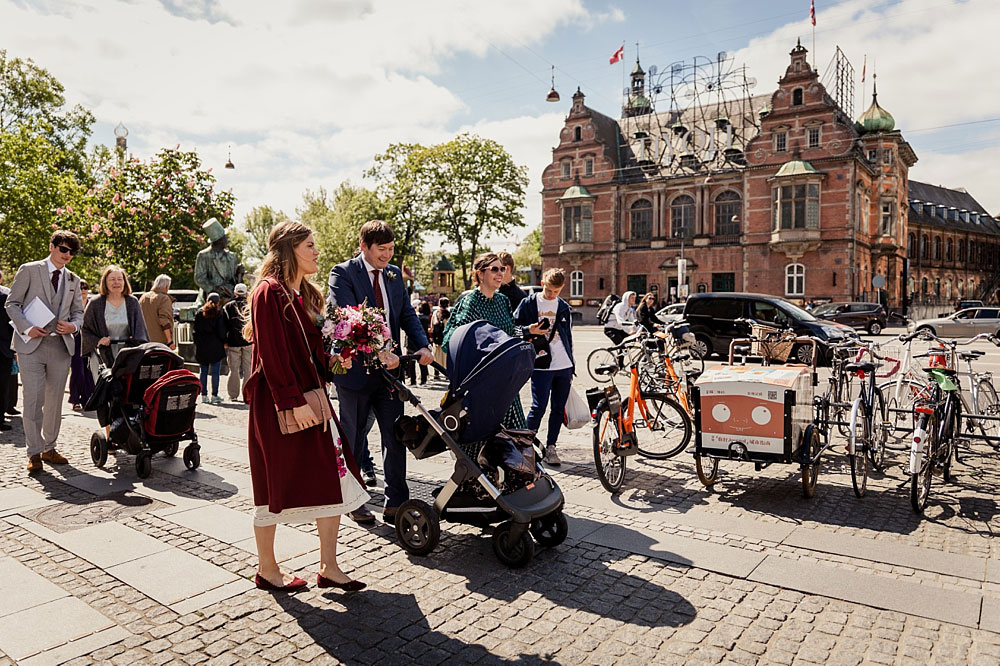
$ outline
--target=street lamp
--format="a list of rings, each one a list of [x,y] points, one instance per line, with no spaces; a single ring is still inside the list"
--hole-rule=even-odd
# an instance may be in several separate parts
[[[560,102],[560,97],[559,93],[555,90],[554,85],[554,65],[552,65],[552,79],[551,88],[546,97],[546,102]]]
[[[128,131],[121,121],[114,129],[114,134],[116,138],[116,149],[119,156],[120,162],[124,163],[127,150],[127,141]]]
[[[227,162],[224,167],[226,169],[231,169],[229,170],[235,169],[235,165],[233,163],[231,159],[231,143],[228,148],[228,155]]]

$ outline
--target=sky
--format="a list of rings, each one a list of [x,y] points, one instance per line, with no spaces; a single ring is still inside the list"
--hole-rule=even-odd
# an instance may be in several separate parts
[[[577,86],[587,95],[587,105],[610,116],[618,116],[622,99],[622,68],[607,61],[622,44],[630,67],[638,54],[645,69],[724,51],[758,80],[753,94],[771,93],[788,62],[788,53],[799,37],[822,76],[838,44],[856,68],[855,117],[870,104],[872,72],[878,72],[879,103],[891,113],[919,158],[910,178],[950,187],[964,187],[993,214],[1000,214],[995,151],[1000,141],[1000,86],[994,85],[994,28],[1000,24],[1000,1],[981,0],[816,0],[815,51],[808,0],[593,1],[589,0],[417,1],[355,0],[0,0],[0,46],[12,56],[32,59],[64,83],[68,100],[89,107],[97,118],[92,141],[114,145],[113,128],[121,121],[128,129],[129,152],[144,160],[168,145],[197,150],[223,187],[238,195],[237,220],[257,205],[270,205],[294,216],[305,190],[332,189],[345,180],[371,187],[363,175],[375,155],[394,142],[438,143],[466,131],[499,141],[529,173],[524,232],[493,240],[494,248],[509,248],[541,220],[540,180]],[[560,103],[546,103],[553,70]],[[236,170],[222,169],[230,154]],[[859,81],[864,62],[867,82]]]

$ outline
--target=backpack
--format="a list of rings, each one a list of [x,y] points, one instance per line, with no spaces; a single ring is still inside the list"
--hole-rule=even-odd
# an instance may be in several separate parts
[[[602,324],[606,324],[611,317],[613,309],[621,300],[619,296],[613,293],[606,297],[597,312],[597,319]]]

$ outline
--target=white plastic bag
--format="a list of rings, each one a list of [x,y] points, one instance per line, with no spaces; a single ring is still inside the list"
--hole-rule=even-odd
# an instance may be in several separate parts
[[[574,387],[571,387],[565,408],[564,417],[564,423],[567,428],[572,429],[578,429],[591,424],[591,416],[588,404],[585,399],[581,397]]]

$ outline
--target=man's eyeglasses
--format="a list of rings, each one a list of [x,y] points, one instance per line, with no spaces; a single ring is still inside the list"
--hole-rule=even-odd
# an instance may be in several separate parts
[[[506,269],[502,266],[492,266],[482,269],[483,271],[487,271],[495,273],[502,272]]]
[[[69,247],[64,245],[58,245],[54,247],[64,254],[71,254],[69,255],[74,256],[77,254],[78,250]]]

